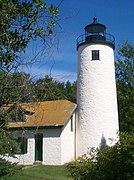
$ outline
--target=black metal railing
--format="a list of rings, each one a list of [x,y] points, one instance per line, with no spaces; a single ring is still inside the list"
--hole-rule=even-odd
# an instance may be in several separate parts
[[[101,33],[86,33],[88,34],[84,34],[78,37],[76,41],[77,41],[77,48],[81,43],[90,42],[108,42],[112,44],[114,47],[115,45],[115,40],[114,36],[108,33],[103,34]]]

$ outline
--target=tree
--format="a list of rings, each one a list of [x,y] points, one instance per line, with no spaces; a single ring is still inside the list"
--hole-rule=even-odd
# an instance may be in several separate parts
[[[3,106],[1,105],[15,102],[28,102],[32,101],[32,96],[33,90],[32,92],[33,87],[33,83],[31,79],[29,74],[23,73],[12,73],[14,74],[3,72],[1,70],[0,75],[0,106]]]
[[[76,96],[77,86],[77,82],[75,81],[71,84],[68,80],[65,85],[65,92],[67,99],[76,103]]]
[[[119,114],[119,118],[120,130],[129,132],[134,131],[134,46],[128,42],[126,42],[119,48],[118,53],[120,55],[118,55],[116,63],[116,72],[117,90],[118,104]]]
[[[134,134],[132,134],[124,133],[120,135],[120,141],[117,142],[114,146],[110,147],[107,146],[101,149],[91,149],[91,151],[87,154],[77,161],[71,163],[67,166],[72,178],[75,180],[124,180],[133,180],[134,178],[134,163],[133,165],[134,159]]]
[[[44,1],[45,0],[26,0],[28,1],[22,0],[23,1],[15,0],[7,0],[3,1],[1,0],[0,3],[0,9],[1,7],[0,16],[1,16],[0,21],[0,63],[1,69],[7,69],[11,68],[12,63],[15,62],[20,62],[20,53],[25,52],[29,42],[32,40],[36,40],[40,39],[45,47],[45,48],[50,47],[52,38],[52,36],[51,36],[54,32],[54,28],[56,24],[56,18],[57,20],[59,14],[58,9],[57,7],[51,4],[49,8]],[[13,65],[12,68],[14,67]]]
[[[50,76],[47,75],[43,78],[41,78],[35,81],[35,82],[31,80],[30,74],[27,74],[23,72],[14,73],[12,74],[1,71],[0,74],[0,101],[1,105],[6,104],[17,102],[19,103],[37,101],[57,100],[60,100],[67,99],[71,101],[76,102],[76,82],[70,83],[72,82],[67,81],[66,83],[56,80]]]
[[[51,76],[46,75],[45,77],[36,81],[35,86],[35,95],[36,101],[42,101],[53,100],[64,99],[64,92],[61,91],[59,87],[59,85],[60,83],[52,78]]]
[[[34,85],[35,85],[35,89],[34,93],[35,101],[39,101],[54,100],[60,100],[67,99],[71,101],[75,102],[76,98],[76,82],[75,82],[71,84],[68,80],[66,83],[62,82],[60,82],[56,80],[50,76],[49,77],[48,75],[43,78],[36,81]]]
[[[21,166],[17,166],[16,163],[12,164],[12,163],[5,160],[6,159],[1,159],[0,157],[0,179],[2,180],[7,179],[7,178],[15,173],[20,170],[21,170]],[[2,176],[2,179],[1,178]]]
[[[11,116],[9,118],[9,112],[2,109],[4,104],[12,103],[14,101],[18,102],[31,101],[32,96],[29,92],[32,84],[30,78],[26,74],[22,73],[15,73],[18,66],[24,62],[22,57],[22,53],[25,53],[26,49],[31,41],[41,41],[44,48],[45,49],[51,48],[55,35],[55,26],[57,22],[59,14],[58,7],[53,5],[47,6],[47,4],[42,0],[0,0],[0,35],[0,73],[2,78],[0,80],[1,81],[0,88],[1,92],[0,93],[0,149],[0,155],[7,155],[5,154],[13,155],[17,150],[17,145],[13,138],[11,133],[7,131],[6,127],[6,123],[10,120]],[[0,158],[0,178],[8,174],[10,174],[13,167],[11,164]],[[4,168],[3,170],[2,165]]]

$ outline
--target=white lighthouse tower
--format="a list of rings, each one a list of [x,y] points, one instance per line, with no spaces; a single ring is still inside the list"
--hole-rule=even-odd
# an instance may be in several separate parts
[[[113,145],[117,137],[117,133],[119,129],[118,120],[117,100],[116,91],[115,73],[114,58],[114,47],[115,49],[114,37],[111,35],[106,33],[106,26],[97,22],[97,18],[94,18],[92,23],[85,27],[85,34],[81,36],[77,39],[78,61],[78,90],[77,95],[78,113],[77,136],[77,157],[87,152],[89,147],[101,147],[105,145]]]

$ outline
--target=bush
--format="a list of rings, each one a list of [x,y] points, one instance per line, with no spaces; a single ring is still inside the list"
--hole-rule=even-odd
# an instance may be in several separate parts
[[[0,158],[0,179],[3,180],[10,176],[14,174],[19,170],[21,169],[21,166],[19,166],[15,163],[12,164],[11,162],[7,161],[4,159]]]
[[[134,178],[134,133],[129,134],[127,133],[122,133],[120,137],[120,141],[115,144],[114,146],[110,147],[107,146],[102,149],[97,149],[95,150],[91,149],[90,153],[88,153],[75,162],[70,163],[67,167],[70,173],[71,177],[75,180],[133,180]]]

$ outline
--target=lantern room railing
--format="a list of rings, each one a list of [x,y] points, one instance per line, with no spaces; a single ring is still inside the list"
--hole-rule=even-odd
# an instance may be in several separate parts
[[[98,42],[97,43],[99,42],[102,43],[106,42],[110,44],[114,47],[115,45],[115,39],[113,35],[106,33],[102,34],[104,33],[88,33],[84,34],[78,37],[76,41],[77,41],[77,49],[78,47],[81,43],[87,43],[85,42],[89,43],[92,42],[90,43],[94,42]]]

